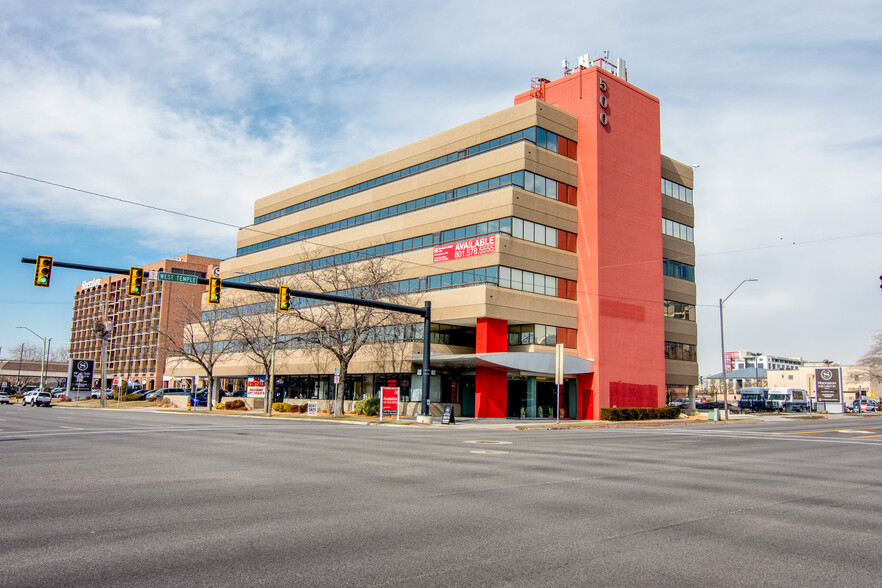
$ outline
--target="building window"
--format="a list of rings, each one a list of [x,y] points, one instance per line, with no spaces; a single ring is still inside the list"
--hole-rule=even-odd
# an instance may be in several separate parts
[[[695,321],[695,305],[675,301],[665,300],[664,303],[664,313],[665,317],[681,319],[684,320]]]
[[[662,193],[666,195],[690,204],[693,204],[693,193],[692,189],[666,179],[662,178]]]
[[[677,278],[693,282],[695,281],[694,272],[694,266],[671,260],[665,259],[663,262],[663,272],[665,276]]]
[[[687,361],[697,361],[697,345],[665,341],[665,358],[667,359]]]
[[[686,225],[664,218],[663,219],[663,234],[670,236],[689,242],[694,242],[693,227]]]

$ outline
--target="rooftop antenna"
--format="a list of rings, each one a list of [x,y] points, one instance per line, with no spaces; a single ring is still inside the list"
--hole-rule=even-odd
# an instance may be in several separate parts
[[[569,75],[570,72],[569,63],[567,59],[563,59],[562,62],[562,66],[564,70],[564,75]]]

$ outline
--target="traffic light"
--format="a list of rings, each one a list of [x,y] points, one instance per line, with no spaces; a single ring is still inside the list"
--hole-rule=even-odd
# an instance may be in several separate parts
[[[53,260],[51,256],[37,256],[34,282],[34,286],[41,287],[49,287]]]
[[[221,295],[221,277],[209,277],[208,296],[208,303],[213,304],[219,304]]]
[[[130,267],[128,286],[128,295],[141,297],[143,290],[143,280],[144,270],[140,267]]]
[[[285,286],[280,286],[278,296],[278,310],[287,312],[290,308],[291,304],[290,299],[289,287]]]

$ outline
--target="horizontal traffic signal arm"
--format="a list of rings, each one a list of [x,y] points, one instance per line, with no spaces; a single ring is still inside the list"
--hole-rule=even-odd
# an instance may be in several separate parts
[[[293,297],[305,298],[365,306],[417,315],[425,318],[431,314],[427,303],[427,307],[414,307],[325,293],[319,293],[289,289],[289,293]],[[119,268],[53,261],[53,267],[73,269],[129,276],[130,268]],[[245,284],[234,282],[224,282],[222,287],[268,293],[278,297],[279,287],[266,286],[255,284]],[[21,263],[36,264],[37,258],[21,258]],[[209,285],[209,278],[197,277],[197,284]]]

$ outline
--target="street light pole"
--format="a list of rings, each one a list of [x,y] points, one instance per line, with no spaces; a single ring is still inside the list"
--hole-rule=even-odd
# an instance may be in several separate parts
[[[43,379],[45,368],[45,364],[47,349],[46,350],[47,343],[47,339],[39,335],[29,328],[21,326],[17,326],[16,328],[24,329],[27,330],[37,337],[42,340],[41,366],[39,384],[39,391],[43,391]]]
[[[729,417],[728,402],[728,393],[727,376],[725,350],[723,320],[723,305],[744,283],[749,282],[758,281],[758,279],[749,278],[744,280],[727,296],[719,300],[720,318],[721,348],[722,366],[722,382],[724,394],[724,417],[727,421]]]

